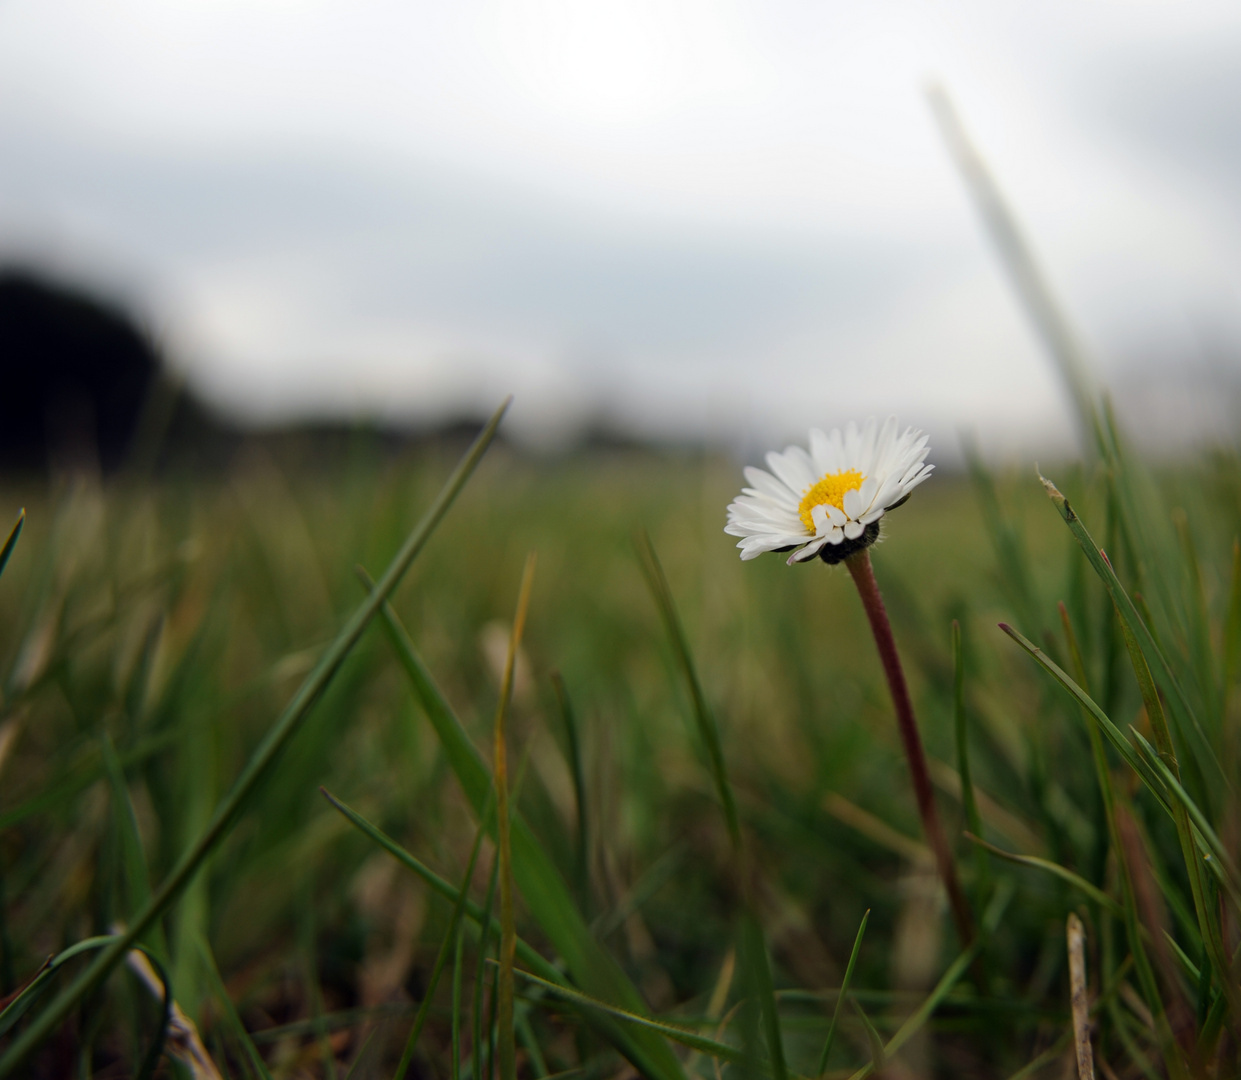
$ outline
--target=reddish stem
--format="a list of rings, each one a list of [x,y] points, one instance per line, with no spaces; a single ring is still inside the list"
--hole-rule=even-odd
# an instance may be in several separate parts
[[[950,902],[958,935],[964,947],[974,938],[973,919],[957,877],[954,861],[939,819],[924,750],[892,631],[874,574],[868,549],[864,549],[844,559],[852,576],[868,618],[888,683],[897,716],[898,726],[909,767],[918,809],[926,838],[931,847]]]

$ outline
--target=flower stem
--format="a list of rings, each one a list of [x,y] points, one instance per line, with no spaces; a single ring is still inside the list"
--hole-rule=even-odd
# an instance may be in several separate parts
[[[934,854],[939,872],[948,895],[958,935],[963,946],[968,945],[974,938],[973,918],[957,878],[955,864],[938,816],[925,753],[893,634],[874,574],[868,549],[862,549],[844,560],[853,578],[869,621],[894,704],[900,733],[910,772],[918,809],[926,838]]]

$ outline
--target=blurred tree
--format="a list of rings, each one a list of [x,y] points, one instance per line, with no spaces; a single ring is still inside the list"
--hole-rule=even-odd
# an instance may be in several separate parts
[[[21,269],[0,270],[0,466],[7,468],[76,467],[95,465],[111,471],[124,462],[162,368],[162,361],[153,343],[125,312],[82,291],[43,279]]]

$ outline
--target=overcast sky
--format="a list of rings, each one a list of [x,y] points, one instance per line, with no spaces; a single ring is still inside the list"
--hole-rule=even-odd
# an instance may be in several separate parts
[[[489,408],[506,391],[518,394],[513,426],[531,439],[555,440],[593,416],[665,438],[708,434],[744,444],[880,411],[941,432],[970,426],[996,448],[1037,447],[1070,434],[1063,394],[1009,292],[935,129],[922,92],[929,78],[943,81],[1022,219],[1105,375],[1117,383],[1173,379],[1204,364],[1235,364],[1241,328],[1241,6],[1221,3],[926,3],[769,0],[436,0],[6,0],[0,6],[0,262],[25,261],[98,287],[132,304],[207,398],[250,419],[332,413],[424,419]]]

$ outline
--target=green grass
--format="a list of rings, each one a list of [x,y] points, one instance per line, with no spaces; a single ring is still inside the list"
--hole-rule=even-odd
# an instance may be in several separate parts
[[[982,936],[962,952],[928,864],[885,684],[849,574],[769,557],[742,565],[721,526],[740,479],[738,463],[707,453],[599,452],[541,460],[493,447],[382,608],[354,570],[380,577],[432,504],[456,461],[445,448],[387,460],[362,436],[349,460],[326,472],[255,455],[215,479],[0,490],[0,514],[28,519],[0,580],[0,996],[74,944],[133,927],[226,1076],[392,1076],[415,1024],[411,1076],[490,1077],[514,1046],[516,1075],[618,1076],[629,1060],[650,1077],[817,1075],[850,1076],[884,1056],[931,1076],[1060,1076],[1071,1053],[1065,919],[1074,910],[1085,922],[1098,1056],[1118,1075],[1236,1075],[1235,925],[1241,599],[1232,546],[1241,529],[1241,466],[1221,453],[1151,476],[1108,435],[1094,463],[1046,469],[1077,514],[1068,526],[1029,466],[995,476],[936,476],[890,519],[874,560],[907,669],[944,816]],[[114,937],[63,960],[0,1021],[0,1067],[18,1075],[132,1075],[149,1055],[162,1007],[122,965],[88,987],[91,958],[127,945]],[[495,716],[522,566],[532,549],[539,559],[506,722],[517,952],[512,1031],[497,1029],[496,968],[502,934],[492,773]],[[337,668],[315,667],[351,626],[358,638]],[[957,765],[967,760],[975,801],[967,823]],[[1000,859],[961,835],[968,830],[1025,862]],[[1025,638],[1038,663],[996,626],[1003,621]]]

